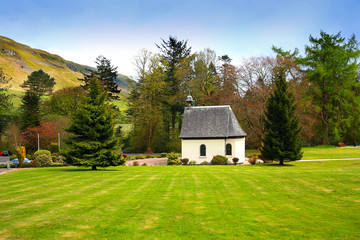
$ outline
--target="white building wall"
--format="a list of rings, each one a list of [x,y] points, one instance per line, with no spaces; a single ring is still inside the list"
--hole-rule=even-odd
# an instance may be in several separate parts
[[[182,158],[187,158],[191,161],[195,161],[199,164],[205,161],[210,162],[214,155],[225,155],[225,147],[228,142],[232,145],[232,155],[228,157],[231,162],[232,157],[236,157],[239,158],[239,163],[244,162],[245,158],[245,138],[236,138],[234,139],[181,139],[182,145]],[[206,157],[200,157],[200,147],[203,143],[206,147]]]

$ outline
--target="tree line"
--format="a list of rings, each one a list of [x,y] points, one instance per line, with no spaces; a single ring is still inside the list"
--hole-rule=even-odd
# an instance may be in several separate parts
[[[218,56],[213,50],[205,49],[196,53],[192,53],[187,40],[180,40],[172,36],[156,45],[158,49],[158,53],[152,53],[146,50],[141,50],[135,61],[138,77],[129,98],[129,108],[127,113],[133,123],[133,129],[125,143],[124,151],[151,152],[180,151],[179,132],[181,128],[182,116],[186,95],[191,94],[198,105],[230,105],[247,133],[247,147],[258,148],[264,144],[265,127],[264,123],[268,100],[274,90],[275,82],[274,69],[283,69],[285,81],[289,84],[289,90],[293,93],[296,106],[296,115],[299,120],[301,145],[308,146],[323,144],[335,144],[342,142],[353,144],[360,140],[359,121],[360,99],[359,95],[360,85],[358,57],[360,53],[354,34],[347,41],[340,33],[333,35],[320,31],[320,37],[309,36],[309,44],[305,46],[305,55],[301,56],[298,49],[291,51],[286,51],[279,47],[272,47],[276,57],[252,57],[244,59],[239,65],[233,65],[230,55]]]
[[[137,73],[137,78],[127,99],[128,109],[125,113],[120,113],[112,103],[119,97],[119,91],[116,85],[117,68],[112,65],[110,60],[102,56],[96,58],[97,69],[84,75],[82,86],[53,90],[56,83],[53,78],[41,70],[33,72],[22,85],[26,93],[21,98],[20,110],[13,110],[11,96],[8,91],[10,78],[0,69],[0,137],[7,134],[8,143],[2,141],[2,146],[12,147],[15,143],[25,145],[31,152],[37,149],[37,132],[42,136],[40,144],[44,148],[52,142],[57,142],[58,133],[65,139],[71,139],[73,133],[68,128],[73,122],[72,118],[91,101],[91,82],[95,79],[100,82],[101,88],[105,93],[104,105],[116,120],[111,128],[115,127],[114,136],[120,141],[115,144],[125,152],[180,152],[181,143],[179,137],[186,96],[190,94],[195,100],[195,105],[230,105],[248,135],[246,143],[248,148],[258,148],[265,144],[267,112],[269,98],[274,92],[278,76],[276,69],[282,69],[282,77],[288,85],[288,91],[294,95],[295,113],[299,122],[301,145],[335,144],[339,142],[354,143],[359,141],[360,83],[358,58],[360,53],[357,40],[353,36],[346,40],[340,33],[333,35],[321,31],[319,38],[309,36],[309,43],[305,48],[305,55],[301,56],[298,49],[290,51],[284,50],[279,47],[272,47],[276,56],[252,57],[244,59],[237,65],[232,63],[231,55],[216,56],[216,52],[208,48],[194,53],[186,40],[180,40],[172,36],[156,45],[159,52],[153,53],[142,48],[134,63]],[[125,120],[133,126],[130,133],[124,135],[119,124]]]

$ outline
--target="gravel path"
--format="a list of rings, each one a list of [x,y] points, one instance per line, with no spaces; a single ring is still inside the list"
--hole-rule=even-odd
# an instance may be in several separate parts
[[[129,160],[126,162],[126,166],[133,166],[133,162],[136,161],[138,162],[140,166],[145,163],[149,166],[156,166],[167,165],[167,158],[152,158],[148,159],[143,159],[133,160]]]

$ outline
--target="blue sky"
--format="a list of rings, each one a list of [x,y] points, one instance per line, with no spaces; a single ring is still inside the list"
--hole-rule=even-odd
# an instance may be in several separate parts
[[[318,36],[321,30],[331,34],[342,32],[342,36],[348,38],[353,34],[360,40],[360,22],[358,17],[360,8],[360,0],[341,0],[267,1],[263,0],[247,1],[223,0],[216,1],[184,0],[180,1],[144,0],[121,1],[109,0],[88,0],[36,1],[0,0],[0,35],[8,37],[32,47],[58,54],[66,59],[95,67],[94,60],[100,54],[112,60],[113,65],[118,66],[118,72],[131,76],[135,74],[133,59],[143,47],[156,53],[155,43],[160,43],[161,38],[167,39],[171,34],[181,40],[187,39],[194,52],[208,47],[220,55],[228,54],[236,65],[244,58],[252,56],[264,56],[273,55],[271,48],[272,44],[288,50],[298,47],[301,53],[308,42],[309,35]]]

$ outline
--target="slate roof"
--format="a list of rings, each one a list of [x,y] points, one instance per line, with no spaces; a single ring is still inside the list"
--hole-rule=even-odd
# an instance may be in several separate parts
[[[245,137],[246,134],[238,122],[229,104],[224,106],[207,106],[189,107],[185,108],[180,136],[181,139],[225,138],[230,138]]]

